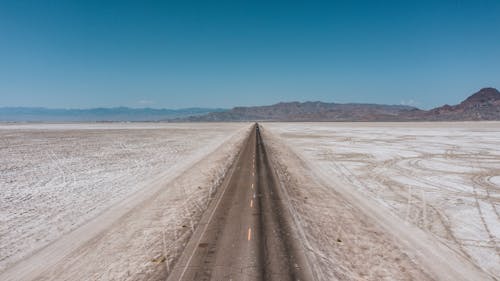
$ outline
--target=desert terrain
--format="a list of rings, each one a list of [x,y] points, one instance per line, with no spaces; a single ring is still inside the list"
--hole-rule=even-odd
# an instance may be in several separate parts
[[[172,280],[225,280],[232,277],[243,280],[431,280],[500,280],[500,216],[500,122],[411,123],[210,123],[0,124],[0,280]]]
[[[275,153],[274,159],[282,180],[292,195],[292,206],[304,229],[304,238],[310,248],[310,258],[315,260],[323,280],[365,280],[424,279],[423,274],[432,279],[453,280],[452,271],[467,268],[466,272],[459,272],[457,276],[471,273],[465,280],[480,280],[473,271],[481,270],[494,279],[500,279],[500,219],[499,215],[500,201],[500,122],[485,122],[475,123],[457,122],[453,123],[264,123],[263,128]],[[425,268],[421,273],[416,268]]]
[[[182,244],[185,234],[194,228],[195,221],[220,180],[224,175],[249,128],[250,124],[159,124],[5,124],[0,126],[0,187],[0,271],[2,280],[59,279],[88,280],[87,276],[93,276],[93,280],[136,280],[157,268],[157,263],[151,261],[159,257],[166,247],[174,248]],[[134,221],[120,219],[146,200],[154,200],[158,203],[148,203],[146,207],[134,212]],[[58,275],[50,266],[65,260],[63,275]],[[106,238],[105,246],[95,239],[98,234]],[[77,251],[83,246],[87,253],[94,249],[91,255]],[[70,252],[79,262],[76,266],[70,258]],[[82,266],[85,257],[89,263],[87,267]],[[160,248],[154,243],[164,243]],[[134,251],[126,256],[128,250]],[[134,226],[126,225],[129,221]]]

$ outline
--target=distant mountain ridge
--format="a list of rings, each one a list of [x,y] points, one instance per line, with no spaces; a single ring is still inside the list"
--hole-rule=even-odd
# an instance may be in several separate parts
[[[374,119],[387,121],[395,119],[403,112],[418,110],[417,108],[403,105],[360,104],[354,103],[346,104],[317,102],[294,102],[280,103],[268,106],[242,107],[236,107],[229,111],[209,113],[205,115],[189,117],[188,121],[329,121],[333,120],[338,121],[369,121]]]
[[[351,103],[345,104],[317,102],[294,102],[280,103],[268,106],[236,107],[228,111],[209,113],[205,115],[193,116],[183,119],[187,121],[462,121],[485,120],[500,120],[500,92],[494,88],[483,88],[459,104],[454,106],[446,105],[429,110],[422,110],[415,107],[400,105],[362,104]]]
[[[0,109],[0,121],[5,122],[91,122],[108,121],[112,122],[121,121],[165,121],[192,116],[202,115],[207,113],[225,111],[226,109],[198,108],[170,109],[136,108],[121,107],[109,108],[75,109],[52,109],[37,107],[4,107]]]
[[[417,119],[423,118],[427,120],[471,120],[469,121],[478,120],[500,120],[500,92],[494,88],[484,88],[470,96],[459,104],[453,106],[447,105],[442,106],[423,113],[423,116],[416,115]]]
[[[412,106],[353,103],[327,103],[318,101],[310,102],[283,102],[272,105],[263,106],[237,107],[229,110],[225,109],[196,108],[176,109],[129,108],[125,107],[84,109],[58,109],[11,107],[0,108],[0,121],[7,122],[87,122],[110,121],[165,121],[188,122],[220,122],[243,121],[464,121],[487,120],[500,120],[500,92],[494,88],[483,88],[456,105],[445,105],[429,110],[422,110]]]

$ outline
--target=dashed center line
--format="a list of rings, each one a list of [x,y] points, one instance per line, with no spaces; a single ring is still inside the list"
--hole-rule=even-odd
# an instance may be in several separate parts
[[[248,229],[248,233],[247,238],[249,242],[251,239],[251,237],[252,231],[250,227]]]
[[[253,199],[251,199],[250,203],[250,207],[253,208]]]

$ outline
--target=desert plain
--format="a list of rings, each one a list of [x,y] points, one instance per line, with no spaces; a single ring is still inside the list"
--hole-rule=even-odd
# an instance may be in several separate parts
[[[316,280],[500,280],[500,122],[336,123],[313,123],[260,123],[263,138],[299,235]],[[0,280],[163,280],[167,277],[241,149],[254,123],[85,123],[79,124],[0,124]]]

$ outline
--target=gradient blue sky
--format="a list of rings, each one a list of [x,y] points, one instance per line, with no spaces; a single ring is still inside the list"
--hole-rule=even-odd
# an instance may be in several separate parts
[[[55,108],[79,108],[120,106],[165,108],[199,107],[231,107],[237,105],[259,105],[285,101],[321,100],[329,102],[410,103],[427,109],[445,103],[455,104],[484,86],[500,87],[500,0],[458,1],[355,1],[180,1],[7,1],[0,1],[0,106],[41,106]]]

